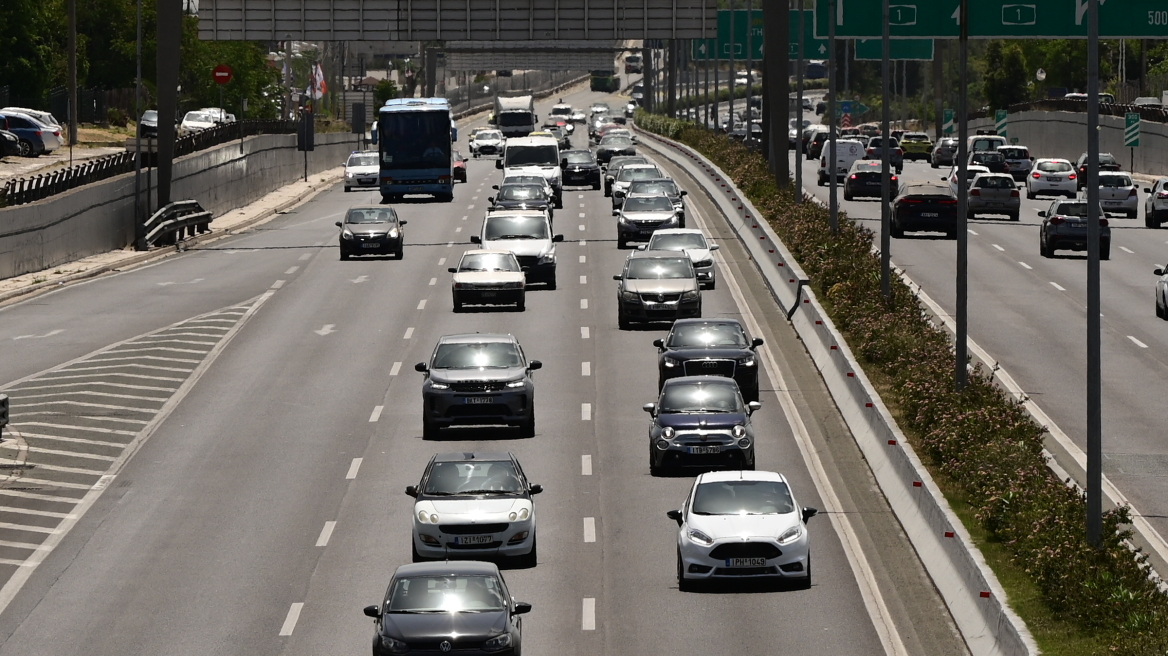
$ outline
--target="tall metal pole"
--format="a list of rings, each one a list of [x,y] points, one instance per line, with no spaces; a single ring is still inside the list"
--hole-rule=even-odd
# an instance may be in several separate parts
[[[736,91],[736,63],[737,57],[735,49],[735,32],[737,11],[734,7],[734,2],[731,0],[730,5],[730,15],[729,52],[728,58],[730,63],[728,78],[729,97],[728,104],[728,115],[727,134],[734,132],[735,120],[734,112]]]
[[[745,110],[745,143],[750,143],[752,139],[752,117],[751,106],[753,79],[752,71],[753,61],[753,0],[746,0],[746,46],[747,50],[746,57],[746,84],[745,97],[746,103]]]
[[[800,142],[801,144],[802,122],[803,110],[802,106],[804,90],[804,30],[805,26],[804,9],[804,0],[798,0],[797,4],[798,18],[796,83],[797,91],[796,108],[794,113]],[[803,202],[802,161],[802,148],[797,148],[795,154],[795,200],[798,205]],[[831,21],[834,29],[834,20]]]
[[[908,131],[908,121],[909,117],[908,108],[907,73],[907,69],[908,61],[901,61],[901,71],[902,75],[901,84],[902,95],[901,100],[902,112],[901,110],[902,120],[901,129]]]
[[[721,128],[720,111],[720,102],[719,95],[720,91],[719,78],[721,60],[719,51],[714,53],[718,58],[715,62],[713,79],[714,83],[714,100],[713,105],[714,127],[713,129],[717,130]],[[715,41],[715,51],[717,51],[717,41]]]
[[[968,321],[968,215],[967,149],[968,145],[967,101],[968,79],[968,22],[969,0],[961,0],[960,10],[959,81],[958,122],[959,122],[957,176],[958,209],[957,214],[956,297],[955,383],[958,390],[963,390],[967,386]]]
[[[183,6],[181,0],[156,0],[157,32],[156,36],[157,48],[156,62],[158,129],[157,151],[153,154],[157,176],[157,206],[161,207],[170,203],[174,148],[176,133],[175,124],[178,108],[178,87],[180,62]]]
[[[1100,208],[1098,178],[1099,129],[1099,45],[1098,0],[1088,0],[1088,59],[1087,168],[1084,183],[1087,193],[1088,253],[1087,270],[1087,490],[1086,525],[1088,543],[1096,547],[1102,547],[1101,443],[1102,433],[1101,406],[1101,372],[1100,313],[1101,309],[1100,286]]]
[[[709,40],[707,39],[703,41],[706,48],[704,66],[704,94],[705,98],[704,105],[704,113],[705,127],[709,128],[711,124],[710,119],[710,60],[712,55],[709,51]]]
[[[836,27],[835,15],[837,2],[842,0],[830,0],[829,8],[832,18],[829,22],[829,61],[828,72],[829,76],[828,101],[827,111],[829,115],[829,158],[826,169],[829,173],[829,225],[833,234],[838,233],[838,186],[837,175],[836,82],[836,41],[835,37]],[[803,29],[801,25],[800,30],[800,82],[802,79],[802,39]],[[799,114],[801,120],[802,114],[802,98],[800,92],[800,107]]]
[[[935,142],[939,143],[942,138],[944,116],[943,103],[943,85],[944,81],[943,66],[944,40],[936,40],[935,45],[936,50],[932,64],[935,123]]]
[[[677,118],[677,40],[671,38],[669,41],[667,57],[667,79],[666,83],[667,91],[667,115],[672,118]]]
[[[137,14],[136,25],[136,82],[135,113],[136,128],[135,149],[136,154],[134,187],[135,201],[134,206],[135,250],[146,250],[145,235],[145,219],[140,202],[142,158],[141,138],[142,134],[141,121],[143,111],[141,106],[142,86],[142,0],[137,0],[136,7]],[[158,123],[162,121],[162,116],[158,116]]]
[[[77,141],[78,131],[77,57],[76,0],[68,0],[68,82],[69,86],[68,95],[69,104],[68,113],[68,134],[70,149],[70,163],[72,160],[72,154],[73,148]]]
[[[880,256],[881,262],[881,286],[882,294],[886,302],[891,300],[890,249],[890,201],[891,165],[890,156],[891,150],[889,146],[890,132],[889,83],[890,28],[889,21],[889,0],[882,0],[882,146],[882,173],[881,238]]]

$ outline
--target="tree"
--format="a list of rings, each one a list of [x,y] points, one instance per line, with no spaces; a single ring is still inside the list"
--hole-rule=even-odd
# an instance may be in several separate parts
[[[179,80],[181,91],[179,100],[180,108],[187,110],[220,105],[220,91],[223,91],[223,108],[242,120],[246,116],[238,109],[241,97],[248,98],[247,118],[277,118],[283,91],[279,84],[281,72],[268,62],[266,49],[261,43],[242,41],[207,41],[198,39],[198,17],[184,15]],[[233,80],[221,88],[212,78],[211,72],[218,64],[228,64],[233,70]]]
[[[985,70],[982,89],[988,106],[993,109],[1003,109],[1015,104],[1029,100],[1028,79],[1029,75],[1025,57],[1020,47],[1014,44],[1006,45],[1001,41],[993,41],[988,44],[985,55]]]
[[[383,105],[388,100],[399,97],[399,91],[395,82],[385,79],[378,82],[374,90],[374,96],[379,106]]]

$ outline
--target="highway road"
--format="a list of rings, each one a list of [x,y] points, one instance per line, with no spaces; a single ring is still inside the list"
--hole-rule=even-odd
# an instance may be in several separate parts
[[[1047,209],[1053,198],[1026,199],[1023,192],[1020,222],[1011,222],[1002,217],[981,217],[969,222],[969,334],[1015,378],[1025,391],[1080,448],[1086,448],[1086,254],[1064,251],[1049,259],[1038,255],[1039,210]],[[1168,232],[1144,228],[1142,188],[1139,219],[1108,218],[1112,233],[1111,260],[1101,262],[1103,384],[1102,389],[1104,472],[1163,536],[1168,536],[1168,447],[1164,427],[1168,421],[1162,394],[1168,386],[1168,324],[1155,316],[1152,269],[1168,261]],[[951,315],[955,307],[955,243],[933,234],[910,234],[906,239],[892,239],[891,259]],[[840,208],[880,235],[880,199],[844,200],[840,189]],[[949,169],[932,169],[926,162],[906,162],[901,181],[939,180]],[[829,188],[815,186],[818,162],[804,163],[804,188],[826,202]],[[1036,157],[1078,158],[1079,152],[1031,152]]]
[[[768,382],[756,420],[759,467],[787,473],[802,504],[829,510],[810,522],[816,578],[810,591],[732,586],[683,595],[674,582],[674,525],[664,513],[679,506],[692,478],[650,478],[645,460],[647,421],[640,405],[655,399],[656,353],[651,343],[666,327],[618,331],[612,278],[628,252],[617,251],[609,200],[593,190],[567,191],[554,228],[566,236],[558,251],[559,289],[530,291],[526,311],[452,312],[447,269],[469,245],[499,174],[490,160],[469,162],[469,183],[457,186],[453,203],[405,202],[396,207],[407,225],[405,259],[338,260],[334,222],[350,205],[377,202],[376,193],[331,190],[258,229],[159,262],[0,307],[0,382],[13,398],[13,433],[2,445],[10,473],[0,491],[0,654],[356,654],[368,651],[373,627],[360,608],[379,599],[395,566],[409,562],[411,500],[403,494],[435,451],[511,450],[546,492],[538,497],[539,566],[504,572],[516,596],[535,605],[524,621],[527,654],[877,654],[967,654],[935,589],[892,517],[805,352],[709,202],[688,180],[692,213],[722,242],[718,289],[704,294],[706,316],[742,316],[766,342]],[[432,442],[421,439],[419,361],[426,360],[439,335],[473,331],[512,332],[544,369],[537,373],[537,436],[530,440],[492,429],[463,429]],[[578,107],[605,96],[578,90],[563,97]],[[812,476],[807,459],[822,460],[825,476]],[[785,415],[776,388],[800,417]],[[822,496],[824,483],[839,501],[833,508]]]

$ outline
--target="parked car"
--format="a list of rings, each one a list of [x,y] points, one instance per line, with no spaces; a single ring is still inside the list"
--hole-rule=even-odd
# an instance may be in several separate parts
[[[633,322],[658,321],[673,321],[677,319],[693,317],[700,318],[702,311],[702,297],[696,274],[689,257],[668,251],[635,251],[626,260],[622,273],[612,276],[617,281],[618,325],[621,330],[628,330]]]
[[[968,218],[972,219],[979,215],[1006,215],[1010,221],[1019,221],[1021,200],[1019,191],[1012,177],[1008,175],[996,173],[982,173],[975,177],[970,184],[967,200],[967,208]]]
[[[1098,169],[1100,173],[1107,171],[1120,171],[1122,167],[1116,159],[1111,153],[1099,153],[1098,160]],[[1076,162],[1075,168],[1078,173],[1077,189],[1081,190],[1085,188],[1085,184],[1084,179],[1086,174],[1088,157],[1087,153],[1082,153]]]
[[[1145,203],[1145,227],[1159,229],[1164,222],[1168,222],[1168,178],[1160,178],[1150,187],[1143,189],[1147,196]]]
[[[745,401],[759,400],[759,364],[756,351],[765,342],[760,338],[750,339],[739,320],[726,318],[715,319],[686,319],[676,321],[666,338],[654,340],[653,344],[658,348],[659,392],[668,379],[685,376],[708,375],[724,376],[736,380]]]
[[[1088,246],[1088,219],[1087,214],[1088,206],[1086,200],[1062,200],[1052,202],[1048,209],[1038,212],[1043,221],[1040,230],[1040,255],[1047,258],[1053,257],[1056,251],[1061,249],[1079,251],[1085,251]],[[1110,246],[1110,228],[1101,208],[1099,208],[1099,256],[1101,260],[1109,260]]]
[[[20,154],[21,148],[20,139],[15,134],[4,129],[0,129],[0,158],[10,156],[15,156]]]
[[[904,152],[904,158],[911,160],[929,160],[934,146],[932,139],[925,132],[905,132],[901,139],[900,144]]]
[[[931,167],[935,169],[941,166],[953,166],[956,162],[956,158],[959,145],[957,140],[952,138],[943,138],[935,145],[930,158]]]
[[[1001,154],[1004,158],[1008,167],[1008,171],[1015,181],[1023,182],[1033,167],[1034,159],[1030,154],[1028,148],[1022,146],[1012,145],[1010,146],[1002,146],[998,148],[997,152]]]
[[[1078,187],[1077,182],[1078,175],[1075,168],[1067,159],[1041,158],[1036,161],[1031,173],[1026,179],[1027,189],[1026,195],[1027,199],[1034,200],[1039,194],[1046,195],[1061,195],[1072,199],[1076,196]]]
[[[916,182],[905,185],[892,203],[890,235],[895,238],[903,238],[906,232],[916,231],[937,232],[945,233],[947,238],[953,239],[957,238],[958,215],[957,210],[958,199],[948,185],[931,182]]]
[[[0,114],[0,128],[13,134],[19,139],[19,154],[24,157],[36,157],[42,154],[51,153],[62,145],[62,141],[60,131],[44,124],[29,116],[15,113],[9,114]]]
[[[723,467],[736,470],[753,470],[755,466],[755,437],[750,416],[762,406],[757,401],[745,402],[737,384],[732,377],[698,375],[673,378],[665,381],[660,390],[657,402],[645,404],[643,408],[651,417],[649,435],[649,467],[651,476],[685,467]]]
[[[404,256],[404,227],[408,221],[399,219],[393,208],[383,206],[351,207],[346,213],[344,220],[334,224],[341,230],[339,243],[340,259],[345,260],[354,255],[383,254],[394,254],[400,261]]]
[[[147,138],[158,138],[158,114],[156,110],[146,110],[139,119],[138,124],[138,131],[140,137]]]
[[[1132,101],[1132,105],[1139,106],[1158,107],[1162,107],[1163,105],[1160,99],[1153,97],[1138,97]]]
[[[859,197],[869,197],[882,198],[882,161],[858,160],[853,163],[844,182],[844,200],[849,201]],[[890,194],[894,197],[898,186],[898,177],[893,174],[890,178]]]
[[[0,113],[5,114],[18,114],[30,117],[42,124],[51,128],[59,132],[63,132],[63,126],[52,113],[28,108],[14,107],[5,107],[0,109]]]
[[[589,150],[569,150],[560,152],[563,186],[590,186],[595,190],[601,189],[602,177],[600,166],[595,157]]]
[[[1121,214],[1127,218],[1134,219],[1138,217],[1138,208],[1139,204],[1138,189],[1130,174],[1124,173],[1100,172],[1098,179],[1100,189],[1099,198],[1104,212],[1108,214]]]

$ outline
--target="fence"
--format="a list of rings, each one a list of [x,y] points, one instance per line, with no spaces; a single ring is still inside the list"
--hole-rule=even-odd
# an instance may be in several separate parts
[[[0,205],[9,206],[30,203],[81,186],[109,178],[113,176],[134,170],[134,153],[127,151],[96,158],[74,166],[55,170],[42,174],[7,181],[0,189]]]
[[[515,71],[510,77],[492,77],[478,83],[464,81],[456,87],[439,88],[439,95],[443,95],[450,101],[453,112],[457,114],[465,112],[474,107],[484,107],[492,104],[496,93],[504,94],[528,90],[534,93],[550,90],[586,75],[587,71]],[[467,72],[466,76],[473,80],[472,73]]]
[[[296,132],[297,121],[274,120],[246,120],[238,122],[221,124],[215,127],[188,134],[176,140],[174,156],[177,157],[241,138],[241,136],[251,136],[263,134],[292,134]]]

